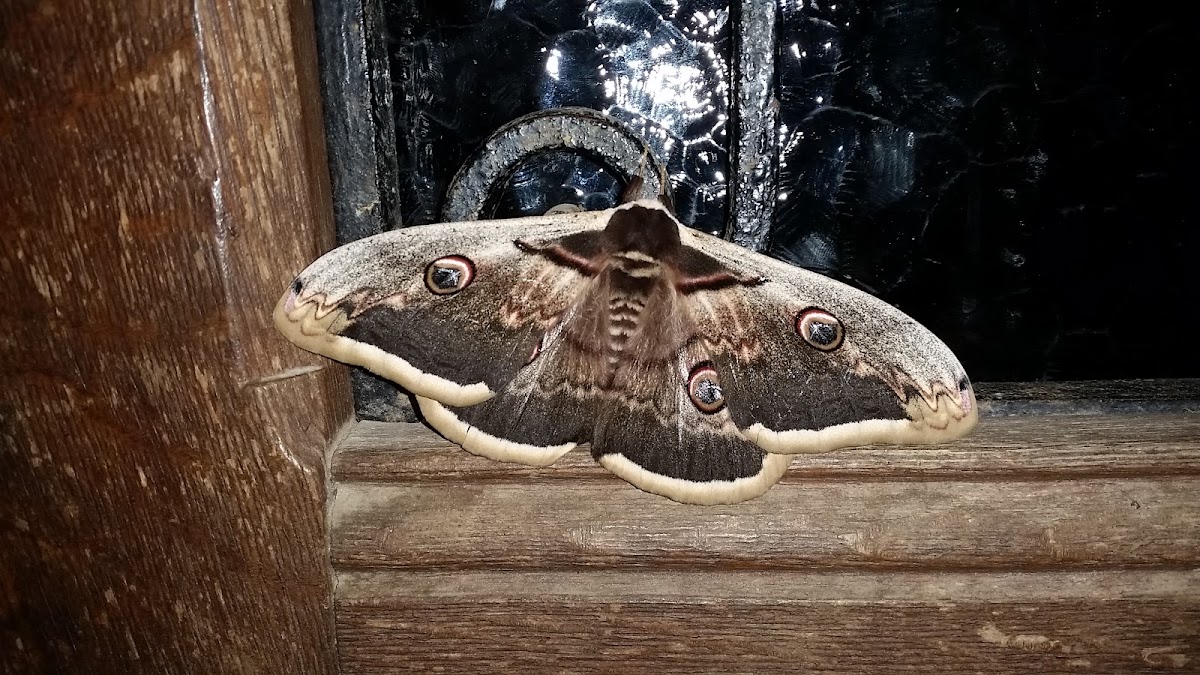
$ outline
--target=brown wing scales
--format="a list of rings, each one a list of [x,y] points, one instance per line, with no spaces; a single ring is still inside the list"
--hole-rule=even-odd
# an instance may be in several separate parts
[[[788,453],[825,450],[870,442],[934,442],[963,435],[978,415],[966,376],[950,350],[919,324],[889,305],[849,287],[681,227],[659,203],[638,201],[608,212],[480,224],[451,224],[380,235],[335,250],[311,265],[277,306],[274,319],[285,335],[304,348],[368,368],[411,388],[431,424],[470,451],[503,460],[548,465],[579,442],[590,442],[598,462],[642,489],[692,503],[734,502],[761,494],[784,473]]]

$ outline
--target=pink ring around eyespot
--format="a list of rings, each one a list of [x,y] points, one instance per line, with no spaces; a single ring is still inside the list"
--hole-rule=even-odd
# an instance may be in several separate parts
[[[464,256],[458,255],[451,255],[439,258],[433,261],[426,267],[424,276],[425,284],[428,290],[436,295],[450,295],[460,292],[472,283],[475,275],[475,268],[473,262]],[[443,286],[436,277],[439,272],[446,272],[457,275],[454,286]]]
[[[841,346],[845,337],[845,330],[840,321],[830,313],[817,307],[808,307],[797,314],[794,325],[795,331],[813,348],[826,352],[832,352]],[[834,334],[826,341],[815,336],[816,326],[832,327]],[[825,331],[821,330],[822,338]]]

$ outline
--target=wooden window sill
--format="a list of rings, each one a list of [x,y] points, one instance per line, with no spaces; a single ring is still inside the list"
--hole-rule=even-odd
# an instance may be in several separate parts
[[[797,668],[853,673],[921,665],[929,672],[960,672],[989,662],[991,673],[1073,668],[1096,673],[1195,667],[1200,658],[1200,439],[1200,413],[987,416],[971,437],[935,447],[875,447],[796,457],[786,477],[763,497],[734,506],[685,506],[639,491],[597,467],[583,448],[545,469],[475,458],[418,424],[357,423],[332,456],[331,556],[335,572],[339,649],[350,672],[377,672],[397,666],[516,672],[556,667],[598,672]]]

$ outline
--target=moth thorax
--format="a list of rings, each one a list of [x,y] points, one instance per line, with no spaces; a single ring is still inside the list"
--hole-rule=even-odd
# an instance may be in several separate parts
[[[624,251],[613,254],[611,263],[614,268],[625,275],[637,279],[653,279],[661,275],[662,265],[658,260],[651,256],[637,251]]]

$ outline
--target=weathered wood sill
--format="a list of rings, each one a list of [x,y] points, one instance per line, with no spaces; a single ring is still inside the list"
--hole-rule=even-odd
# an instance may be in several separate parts
[[[686,506],[638,491],[595,465],[584,448],[569,454],[551,468],[532,468],[475,458],[418,424],[358,423],[333,452],[332,557],[335,572],[339,646],[346,673],[414,670],[520,672],[672,672],[751,671],[884,672],[919,667],[928,672],[1196,672],[1200,656],[1200,414],[1168,413],[986,417],[972,436],[946,446],[866,448],[796,457],[783,481],[762,497],[736,506]]]

